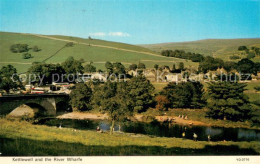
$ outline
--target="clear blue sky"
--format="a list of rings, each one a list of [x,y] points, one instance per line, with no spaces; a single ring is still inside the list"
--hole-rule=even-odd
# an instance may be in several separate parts
[[[94,1],[88,0],[0,0],[0,31],[47,34],[56,34],[74,36],[86,38],[90,35],[95,38],[134,44],[173,42],[197,40],[211,38],[260,38],[260,0],[178,0],[98,0]]]

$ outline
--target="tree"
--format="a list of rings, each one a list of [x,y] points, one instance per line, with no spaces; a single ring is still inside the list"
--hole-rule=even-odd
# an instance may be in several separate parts
[[[92,72],[96,72],[96,67],[95,67],[91,64],[87,64],[84,68],[85,72],[92,73]]]
[[[257,91],[260,91],[260,86],[256,86],[253,88]]]
[[[257,74],[257,70],[255,66],[255,63],[252,61],[246,58],[242,59],[237,63],[237,70],[242,73],[245,74]]]
[[[23,55],[23,59],[27,59],[32,58],[32,55],[29,53],[24,53]]]
[[[16,75],[17,71],[16,68],[15,68],[11,65],[6,65],[8,66],[3,66],[0,70],[0,89],[2,89],[6,91],[8,93],[9,93],[11,89],[12,90],[16,89],[23,86],[22,85],[22,84],[17,74]]]
[[[28,82],[30,83],[33,82],[37,83],[41,85],[50,84],[53,82],[62,82],[66,81],[64,80],[62,75],[65,74],[65,70],[63,68],[60,64],[53,64],[39,63],[35,63],[28,69],[28,73],[32,74],[33,75],[37,75],[33,78],[28,80],[33,80]]]
[[[209,70],[214,71],[212,70],[217,70],[218,68],[222,68],[224,64],[224,61],[221,59],[216,58],[216,59],[210,56],[206,56],[204,60],[203,61],[199,63],[199,71],[203,72],[204,73],[208,72]]]
[[[256,71],[256,72],[260,72],[260,62],[256,62],[254,63],[254,67]]]
[[[132,64],[129,66],[129,70],[134,70],[134,72],[137,68],[137,65],[136,64]]]
[[[207,98],[207,107],[209,110],[208,115],[214,118],[220,118],[225,120],[225,119],[237,121],[243,121],[251,118],[252,117],[251,112],[251,107],[248,98],[244,93],[245,88],[246,84],[234,82],[211,82],[208,87]]]
[[[240,57],[236,55],[235,55],[228,57],[232,60],[240,59]]]
[[[155,98],[156,103],[157,101],[156,109],[159,110],[164,111],[168,110],[168,106],[167,106],[169,102],[169,101],[166,96],[162,95],[157,95]]]
[[[183,71],[184,69],[184,64],[185,63],[181,62],[179,64],[179,70]]]
[[[248,60],[249,59],[251,59],[255,57],[255,54],[251,52],[247,55]]]
[[[77,110],[84,111],[92,109],[92,107],[90,103],[91,102],[92,92],[91,88],[85,84],[81,83],[77,84],[75,89],[71,91],[70,96],[70,103],[73,108]]]
[[[126,89],[126,84],[125,82],[117,83],[119,82],[110,83],[112,82],[107,82],[103,84],[105,85],[99,85],[95,86],[94,90],[94,94],[92,102],[96,106],[102,111],[108,114],[109,117],[111,121],[110,133],[112,134],[113,129],[116,121],[122,120],[128,116],[132,115],[133,109],[133,102]]]
[[[41,51],[42,50],[37,47],[39,46],[33,46],[32,50],[35,52]]]
[[[158,70],[159,66],[160,65],[156,64],[154,66],[155,70]]]
[[[175,51],[169,50],[163,50],[161,53],[161,55],[169,57],[174,57],[179,58],[192,60],[194,62],[200,62],[204,60],[204,56],[200,54],[197,54],[189,52],[186,53],[184,50],[173,50]]]
[[[238,51],[244,51],[249,49],[245,46],[239,46],[238,49]]]
[[[203,98],[204,91],[203,87],[203,83],[202,85],[199,81],[194,81],[196,82],[186,83],[189,84],[191,89],[190,91],[192,94],[192,96],[190,106],[192,108],[202,108],[205,104],[205,100]]]
[[[255,54],[256,55],[260,55],[260,48],[256,47],[252,46],[254,47],[251,47],[251,50],[253,50]]]
[[[236,63],[231,61],[226,61],[228,62],[224,62],[224,64],[223,68],[228,72],[229,72],[233,69],[236,69],[237,64]]]
[[[73,47],[74,43],[73,42],[70,42],[66,43],[65,47]]]
[[[170,103],[169,102],[169,107],[176,108],[201,108],[204,104],[203,99],[202,101],[203,89],[203,85],[199,82],[193,82],[187,81],[189,82],[184,82],[177,84],[172,82],[167,85],[162,91],[160,94],[163,95],[165,95],[168,99]]]
[[[113,64],[111,62],[107,61],[105,64],[105,66],[107,70],[107,71],[109,74],[113,73]]]
[[[65,60],[66,61],[62,63],[62,66],[67,74],[70,74],[83,73],[84,67],[83,67],[81,62],[79,60],[75,60],[73,57],[69,57]]]
[[[138,69],[145,69],[146,67],[144,63],[139,63],[138,65]]]
[[[15,45],[11,45],[10,50],[11,51],[14,53],[28,52],[29,50],[29,49],[27,44],[13,44]]]
[[[176,71],[176,66],[177,65],[173,64],[172,71],[174,74]]]
[[[118,75],[122,74],[120,75],[125,74],[125,69],[124,65],[119,62],[114,63],[112,64],[113,68],[113,73],[118,76]]]
[[[152,101],[152,95],[154,91],[154,86],[149,82],[151,81],[147,80],[144,76],[136,76],[138,77],[133,77],[131,80],[127,81],[126,85],[126,89],[129,95],[133,101],[134,105],[134,111],[137,112],[141,112],[146,110],[151,105]]]

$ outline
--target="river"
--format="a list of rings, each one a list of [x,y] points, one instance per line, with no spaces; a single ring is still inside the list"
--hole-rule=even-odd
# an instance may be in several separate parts
[[[185,139],[193,139],[193,134],[196,133],[198,137],[197,140],[202,141],[207,141],[210,134],[211,141],[224,141],[222,140],[231,141],[260,141],[260,130],[247,129],[243,128],[232,128],[216,127],[194,126],[188,126],[180,125],[176,124],[162,123],[156,121],[149,123],[125,121],[127,122],[120,122],[116,123],[114,131],[119,131],[119,127],[122,132],[142,134],[153,136],[164,137],[170,137],[181,138],[183,133],[185,133]],[[107,120],[96,120],[84,119],[86,120],[68,119],[47,118],[45,119],[41,119],[37,124],[60,127],[65,127],[83,130],[95,130],[98,126],[104,131],[109,131],[111,123]]]

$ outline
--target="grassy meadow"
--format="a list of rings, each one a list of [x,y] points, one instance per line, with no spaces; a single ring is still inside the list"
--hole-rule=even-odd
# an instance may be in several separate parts
[[[40,62],[46,59],[46,63],[60,63],[67,59],[69,56],[73,56],[76,59],[84,59],[85,63],[83,65],[88,63],[92,61],[94,66],[98,69],[104,69],[105,61],[118,62],[122,62],[127,68],[130,64],[134,63],[139,64],[137,63],[141,62],[145,63],[147,68],[153,68],[154,64],[165,65],[171,66],[175,63],[184,62],[186,66],[198,67],[198,64],[187,60],[174,58],[170,59],[154,52],[148,49],[138,46],[114,42],[92,39],[85,39],[72,37],[60,36],[47,36],[28,34],[12,33],[0,32],[0,66],[11,64],[15,66],[18,70],[18,72],[25,72],[31,66],[32,62]],[[37,46],[42,50],[38,52],[28,51],[32,54],[33,58],[27,59],[22,58],[23,53],[12,53],[10,50],[10,46],[14,44],[28,44],[30,47]],[[63,47],[68,42],[73,42],[76,44],[72,47],[68,47],[64,48],[55,55],[53,57],[49,58],[51,56]]]
[[[204,55],[207,55],[223,59],[224,61],[230,60],[229,57],[235,54],[239,54],[238,50],[237,52],[238,47],[244,45],[248,47],[257,46],[255,47],[260,47],[260,39],[259,38],[255,39],[210,39],[195,41],[186,42],[166,43],[142,45],[140,45],[151,50],[159,53],[163,50],[171,49],[172,50],[177,50],[175,49],[183,50],[189,52],[200,53]],[[260,60],[260,57],[257,57],[252,60],[256,62]],[[245,57],[247,56],[243,55],[240,57]]]
[[[42,125],[33,125],[27,122],[21,121],[11,121],[4,119],[0,119],[0,138],[1,144],[0,149],[2,156],[11,155],[80,155],[184,155],[227,155],[260,154],[260,142],[256,141],[248,142],[233,142],[229,141],[225,142],[216,142],[196,141],[177,138],[153,137],[144,135],[125,133],[115,133],[111,135],[108,133],[98,133],[94,131],[86,130],[75,130],[68,128],[63,128],[49,127]]]

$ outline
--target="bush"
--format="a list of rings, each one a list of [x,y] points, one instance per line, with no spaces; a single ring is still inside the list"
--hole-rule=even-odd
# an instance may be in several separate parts
[[[257,86],[253,88],[257,91],[260,91],[260,86]]]
[[[29,49],[27,44],[13,44],[15,45],[11,45],[10,50],[11,51],[14,53],[28,52],[29,50]]]
[[[247,50],[249,49],[245,46],[239,46],[238,49],[238,51],[242,51]]]
[[[240,57],[236,55],[235,55],[228,57],[232,60],[240,59]]]
[[[142,121],[147,122],[152,122],[156,120],[154,116],[142,116],[141,120],[142,118]]]
[[[249,53],[247,56],[248,59],[251,59],[255,57],[255,54],[253,53]]]
[[[162,95],[159,95],[155,97],[155,101],[157,102],[156,109],[159,110],[164,111],[168,110],[167,105],[168,103],[169,105],[169,101],[166,96]]]
[[[27,59],[32,58],[32,55],[28,53],[24,53],[23,55],[23,59]]]
[[[68,42],[68,44],[67,42],[65,46],[68,47],[73,47],[74,43],[72,42]]]
[[[35,46],[31,49],[35,52],[41,51],[42,50],[37,47],[39,46]]]

